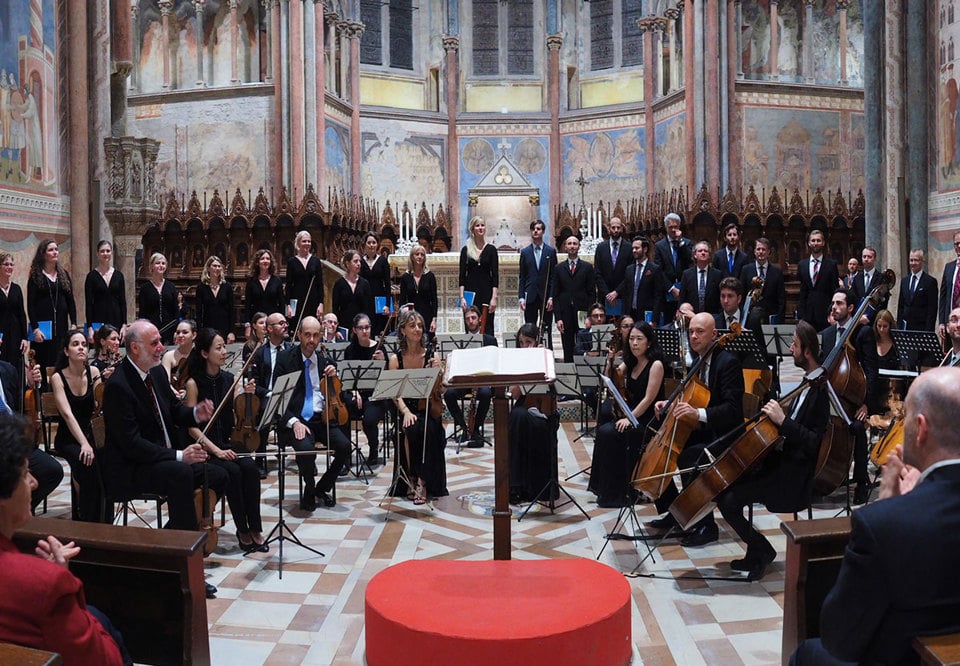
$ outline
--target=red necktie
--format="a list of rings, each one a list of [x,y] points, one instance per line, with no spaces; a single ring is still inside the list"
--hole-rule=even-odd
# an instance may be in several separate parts
[[[815,285],[818,279],[819,271],[820,259],[814,259],[814,265],[812,279],[813,284]]]
[[[952,297],[952,307],[955,308],[960,307],[960,269],[956,270],[954,287]]]

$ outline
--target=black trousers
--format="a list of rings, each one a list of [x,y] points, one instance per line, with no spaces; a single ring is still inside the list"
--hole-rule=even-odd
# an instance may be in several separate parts
[[[371,401],[368,396],[373,394],[366,391],[361,394],[362,400],[362,410],[358,405],[351,392],[348,399],[344,401],[348,406],[352,419],[361,419],[361,425],[369,446],[369,456],[377,456],[379,449],[379,428],[386,412],[384,401]]]
[[[465,389],[456,389],[452,388],[445,391],[443,399],[451,415],[456,423],[466,429],[466,422],[463,409],[459,400],[469,392]],[[493,392],[490,387],[477,388],[477,416],[475,420],[475,426],[474,430],[477,432],[481,431],[487,415],[492,397]]]
[[[219,467],[227,473],[229,480],[226,490],[226,496],[237,530],[241,532],[262,532],[262,527],[260,508],[260,495],[261,489],[258,465],[254,459],[249,457],[241,457],[236,460],[224,460],[211,456],[210,464]]]
[[[330,448],[334,456],[328,468],[315,485],[316,467],[316,456],[296,455],[299,473],[304,482],[304,493],[308,494],[314,491],[327,492],[331,490],[342,469],[349,464],[351,450],[350,439],[337,424],[332,423],[329,428],[329,442],[327,436],[327,425],[319,418],[313,418],[307,424],[307,431],[303,439],[294,438],[292,427],[288,429],[285,425],[279,428],[278,435],[283,446],[290,446],[297,451],[314,451],[316,441],[324,443]]]
[[[30,474],[34,476],[38,485],[31,495],[31,508],[35,509],[50,493],[58,487],[64,476],[63,469],[60,462],[39,448],[34,448],[28,456],[28,467]]]
[[[170,518],[166,528],[197,531],[199,527],[194,501],[194,490],[203,486],[204,468],[206,468],[207,484],[218,496],[223,496],[226,492],[229,481],[228,473],[216,465],[199,463],[191,464],[174,460],[136,466],[133,473],[133,486],[137,492],[155,493],[166,496]]]

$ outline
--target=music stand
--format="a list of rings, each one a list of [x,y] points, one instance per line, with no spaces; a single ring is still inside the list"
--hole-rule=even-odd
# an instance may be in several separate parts
[[[789,325],[783,324],[768,325],[764,324],[761,328],[765,342],[767,354],[774,358],[773,371],[774,395],[779,398],[783,391],[780,382],[780,368],[784,358],[791,356],[790,348],[796,327],[793,323]]]
[[[371,400],[402,399],[426,399],[424,418],[429,418],[430,397],[440,372],[440,368],[424,368],[418,369],[386,370],[380,373]],[[390,497],[384,521],[388,519],[392,506],[393,494],[398,482],[402,479],[410,490],[413,486],[410,476],[400,463],[399,449],[395,457],[394,477],[384,497],[377,505],[381,507],[385,498]],[[428,427],[424,422],[424,438],[421,464],[426,457],[426,438]],[[398,424],[396,435],[398,441],[402,424],[398,417]],[[409,455],[405,456],[409,464]],[[431,503],[429,509],[434,510]]]
[[[769,367],[766,358],[766,351],[764,343],[754,332],[744,328],[741,335],[732,338],[725,344],[724,349],[737,355],[741,362],[743,368],[752,369],[761,369]],[[725,329],[719,331],[720,336],[730,331]]]
[[[944,357],[939,339],[934,331],[918,330],[903,330],[891,329],[890,333],[896,347],[902,368],[910,368],[919,371],[921,367],[936,367],[941,363]]]
[[[591,335],[592,342],[591,351],[605,352],[606,346],[612,337],[613,332],[615,328],[615,324],[601,324],[592,326],[589,330]]]
[[[349,345],[349,342],[330,342],[322,344],[325,350],[326,356],[330,357],[334,362],[338,363],[342,361],[346,350]]]
[[[600,394],[599,389],[601,385],[600,378],[603,374],[606,365],[607,357],[603,356],[575,356],[574,361],[580,390],[578,391],[581,402],[581,420],[583,431],[574,441],[578,440],[585,436],[592,436],[597,426],[588,427],[589,420],[584,409],[586,393],[586,389],[596,389],[597,401],[596,410],[598,418],[600,409]]]
[[[665,357],[665,364],[672,369],[676,377],[680,378],[684,375],[680,346],[680,331],[675,328],[662,328],[655,330],[656,339]]]
[[[452,351],[460,349],[479,348],[483,346],[483,332],[479,333],[466,333],[460,334],[442,333],[436,335],[437,347],[443,357],[448,356]],[[458,427],[455,422],[452,433],[445,439],[457,442],[457,453],[460,452],[462,442],[458,441],[462,432]],[[461,392],[458,399],[462,400],[465,393]],[[475,388],[470,390],[475,392]]]
[[[283,553],[283,544],[285,540],[289,540],[301,547],[321,556],[326,556],[322,552],[303,543],[286,524],[283,512],[283,503],[285,478],[284,447],[278,434],[277,438],[279,466],[278,473],[279,488],[278,515],[278,522],[270,532],[264,542],[268,545],[274,541],[278,541],[278,577],[282,579]],[[258,430],[270,427],[279,423],[280,416],[285,412],[292,395],[294,388],[302,373],[300,370],[276,378],[274,383],[273,390],[265,407]]]
[[[376,387],[378,378],[385,365],[385,361],[372,360],[364,361],[357,360],[339,362],[337,369],[341,379],[343,392],[364,391],[373,391]],[[363,480],[365,484],[369,485],[364,466],[372,475],[373,471],[360,449],[359,442],[359,426],[354,426],[354,432],[355,436],[353,446],[356,457],[356,470],[352,472],[354,476]]]

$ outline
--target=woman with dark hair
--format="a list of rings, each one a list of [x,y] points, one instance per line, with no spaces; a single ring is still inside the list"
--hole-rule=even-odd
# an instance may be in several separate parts
[[[18,368],[22,363],[21,357],[27,351],[29,344],[27,337],[27,319],[25,314],[23,293],[19,285],[12,281],[15,264],[13,256],[6,252],[0,252],[0,334],[2,338],[0,342],[0,358]]]
[[[342,264],[346,271],[345,275],[337,279],[332,288],[333,312],[336,316],[338,321],[345,325],[353,321],[356,315],[363,313],[369,315],[373,313],[374,300],[369,282],[359,275],[363,262],[359,253],[354,250],[348,250],[344,253]]]
[[[322,264],[319,258],[312,254],[312,239],[309,231],[303,230],[295,235],[296,254],[288,258],[286,265],[285,297],[287,301],[287,315],[290,322],[290,330],[296,335],[295,329],[303,315],[312,316],[322,319],[324,311],[323,307],[324,291]],[[291,301],[296,301],[294,310]]]
[[[245,552],[267,552],[269,548],[262,535],[262,524],[260,510],[260,480],[259,469],[252,456],[239,457],[232,447],[230,439],[234,424],[233,397],[244,389],[241,382],[231,394],[234,378],[232,374],[222,369],[227,357],[224,339],[218,331],[208,327],[200,330],[187,364],[186,394],[183,403],[190,408],[209,398],[216,409],[225,398],[226,403],[212,423],[205,426],[206,434],[198,427],[188,428],[188,441],[200,443],[210,455],[209,462],[222,468],[230,475],[226,496],[236,528],[239,546]],[[255,390],[252,382],[249,386],[250,394]]]
[[[460,252],[459,273],[460,298],[459,303],[464,312],[469,305],[464,297],[464,292],[469,291],[475,294],[472,304],[480,308],[485,304],[489,304],[485,333],[494,335],[494,316],[497,306],[499,280],[497,247],[485,242],[485,223],[483,217],[475,216],[469,222],[470,235]]]
[[[107,380],[113,373],[121,357],[119,350],[120,344],[120,335],[118,329],[109,324],[103,324],[94,335],[94,357],[90,365],[100,371],[103,381]]]
[[[645,322],[635,323],[627,337],[622,362],[616,367],[614,383],[621,388],[624,400],[638,422],[635,429],[625,414],[598,427],[595,442],[589,489],[598,496],[598,507],[609,508],[633,505],[637,494],[629,485],[631,472],[649,438],[647,427],[654,417],[654,405],[661,392],[664,374],[663,357],[651,325]]]
[[[35,328],[32,334],[32,338],[36,345],[38,363],[43,367],[50,367],[54,365],[58,354],[63,345],[68,327],[76,325],[76,309],[71,278],[69,274],[59,263],[59,251],[57,243],[52,239],[45,239],[39,244],[31,266],[28,285],[27,304],[29,318]],[[40,322],[49,322],[49,340],[41,329]],[[42,378],[46,383],[46,374]]]
[[[426,250],[422,245],[416,244],[411,248],[408,260],[408,270],[401,276],[400,285],[400,305],[413,304],[413,309],[422,314],[424,319],[427,333],[433,335],[436,331],[437,324],[438,298],[436,277],[426,266]]]
[[[283,283],[275,274],[275,265],[270,249],[260,249],[256,253],[250,269],[250,276],[246,284],[245,293],[245,306],[246,310],[245,337],[250,337],[254,314],[259,313],[271,314],[275,312],[283,314],[285,310],[283,290]]]
[[[159,330],[165,345],[172,344],[174,333],[173,323],[180,318],[179,292],[171,281],[165,279],[168,264],[166,257],[157,251],[149,258],[149,279],[141,285],[139,292],[139,307],[138,318],[150,320]]]
[[[197,335],[197,324],[192,320],[186,319],[179,322],[174,333],[175,348],[165,352],[161,359],[161,364],[167,372],[171,385],[180,398],[183,398],[187,373],[185,371],[189,356],[192,352]]]
[[[362,419],[362,427],[369,446],[369,453],[366,459],[367,464],[371,466],[379,464],[379,425],[384,416],[384,401],[371,401],[372,390],[344,392],[344,400],[351,412],[351,418]],[[344,353],[344,361],[355,361],[384,360],[385,356],[377,341],[371,338],[371,321],[368,315],[361,313],[354,317],[353,322],[351,340]]]
[[[267,314],[263,312],[257,312],[250,318],[249,327],[249,331],[247,335],[247,339],[241,350],[242,360],[244,364],[266,335],[266,326]]]
[[[372,231],[366,233],[363,239],[363,255],[360,270],[360,276],[367,280],[370,285],[373,298],[382,297],[386,298],[387,308],[373,313],[373,326],[377,333],[385,328],[389,316],[391,291],[391,270],[387,257],[379,254],[379,237]]]
[[[235,335],[233,331],[234,307],[234,297],[232,285],[225,279],[223,263],[219,257],[212,255],[205,262],[201,277],[201,282],[196,291],[197,315],[198,328],[212,328],[220,332],[227,344],[232,344],[235,340]]]
[[[112,265],[113,251],[112,244],[106,240],[100,240],[97,246],[98,265],[87,274],[85,282],[85,303],[86,325],[90,326],[95,323],[112,325],[120,332],[121,340],[125,331],[127,316],[125,288],[125,280],[123,274]],[[92,340],[94,333],[91,328],[88,340]]]
[[[106,507],[102,481],[95,453],[96,448],[91,425],[91,419],[95,408],[94,385],[101,381],[99,370],[90,366],[87,361],[87,343],[85,333],[79,329],[72,329],[67,333],[66,341],[50,383],[59,413],[54,448],[57,454],[69,462],[73,481],[78,485],[78,498],[75,517],[82,521],[112,523],[114,513]]]

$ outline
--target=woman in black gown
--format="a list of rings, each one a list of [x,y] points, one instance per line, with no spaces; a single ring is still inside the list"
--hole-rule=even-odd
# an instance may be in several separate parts
[[[29,319],[35,327],[41,322],[50,322],[51,338],[47,339],[39,326],[32,333],[37,353],[37,362],[43,367],[51,367],[55,365],[60,351],[65,345],[67,329],[71,326],[75,326],[77,320],[72,280],[69,274],[59,263],[59,251],[57,243],[52,239],[44,239],[39,245],[31,266],[27,296],[27,304]],[[44,372],[43,379],[46,387],[46,376]]]
[[[291,331],[295,332],[295,328],[302,317],[303,313],[322,319],[324,311],[323,306],[324,290],[321,260],[311,253],[312,239],[309,231],[299,231],[295,237],[296,254],[287,260],[286,267],[285,297],[288,303],[287,312]],[[296,300],[295,311],[289,303]]]
[[[379,426],[384,416],[385,410],[384,401],[371,401],[372,390],[344,392],[343,400],[350,410],[352,419],[362,419],[362,428],[368,442],[369,450],[366,461],[369,466],[380,464],[379,451]],[[371,338],[371,321],[368,315],[361,313],[354,316],[351,340],[344,353],[344,361],[355,361],[384,360],[385,356],[377,341]]]
[[[223,264],[219,257],[212,255],[206,260],[201,277],[201,282],[196,291],[197,313],[198,328],[212,328],[220,333],[224,338],[227,344],[232,344],[235,340],[233,329],[234,307],[234,295],[232,285],[225,280]]]
[[[637,495],[628,484],[633,468],[649,438],[647,427],[654,417],[654,405],[661,392],[664,372],[661,352],[651,325],[645,322],[637,322],[627,335],[623,361],[616,367],[615,374],[623,378],[623,397],[639,423],[635,429],[625,416],[603,424],[597,429],[590,480],[588,488],[598,496],[598,506],[608,508],[632,505]]]
[[[391,288],[391,270],[387,257],[379,253],[379,239],[375,233],[369,231],[363,238],[363,254],[360,272],[360,276],[367,280],[370,285],[373,298],[382,297],[386,299],[386,310],[382,309],[373,314],[373,329],[378,333],[383,330],[387,322],[390,310]],[[341,319],[344,324],[349,323]]]
[[[138,318],[150,320],[158,329],[165,345],[169,345],[173,343],[174,327],[173,323],[179,319],[180,309],[178,302],[178,291],[172,282],[164,278],[168,265],[166,257],[160,253],[154,253],[149,259],[149,279],[141,285],[139,292],[139,307]]]
[[[349,325],[359,313],[372,315],[374,302],[369,282],[359,275],[363,262],[359,253],[354,250],[347,250],[343,257],[342,264],[346,271],[345,275],[337,279],[333,286],[332,293],[333,306],[332,311],[336,316],[339,323],[345,326]]]
[[[897,348],[890,332],[895,323],[895,318],[891,312],[885,309],[879,311],[875,317],[873,326],[875,335],[879,370],[902,370]],[[893,381],[886,377],[880,377],[880,390],[874,392],[877,397],[878,404],[871,406],[871,413],[883,414],[889,411],[889,400],[891,392],[895,392],[902,399],[905,395],[904,388],[899,380]]]
[[[469,291],[475,294],[472,304],[480,308],[485,304],[489,305],[485,333],[494,335],[494,316],[497,306],[499,278],[498,267],[498,253],[494,246],[485,242],[485,223],[483,218],[476,216],[470,220],[470,236],[460,252],[459,269],[460,306],[464,313],[469,305],[464,297],[464,292]]]
[[[255,255],[245,290],[245,337],[249,338],[251,334],[250,327],[253,321],[254,314],[260,312],[267,314],[286,312],[283,290],[283,283],[275,274],[275,266],[271,252],[266,249],[260,249]]]
[[[418,244],[411,249],[408,259],[408,270],[400,278],[400,305],[413,304],[413,308],[423,316],[427,332],[432,335],[436,332],[438,303],[437,284],[435,275],[426,266],[426,249]]]
[[[125,279],[122,273],[112,265],[112,243],[102,239],[97,246],[98,265],[87,274],[85,282],[85,304],[86,324],[90,326],[95,323],[112,325],[119,330],[122,340],[127,320],[127,313],[125,289]],[[94,333],[91,326],[87,339],[92,341]]]
[[[15,264],[13,256],[6,252],[0,252],[0,333],[3,337],[0,341],[0,358],[17,367],[22,366],[22,355],[26,353],[30,343],[27,338],[27,319],[25,314],[23,293],[19,285],[12,281]]]

